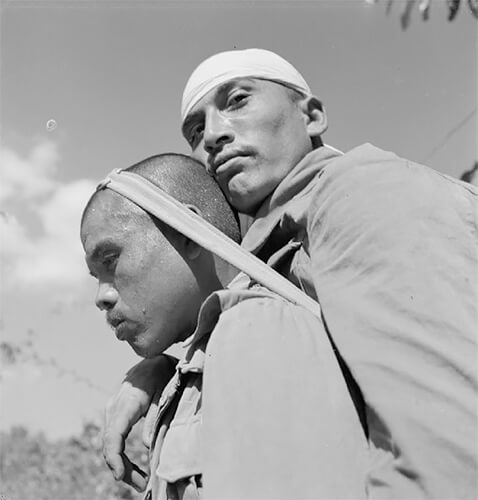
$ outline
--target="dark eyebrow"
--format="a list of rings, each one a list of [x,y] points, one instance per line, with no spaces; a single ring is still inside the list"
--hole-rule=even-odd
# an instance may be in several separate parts
[[[92,252],[86,255],[87,262],[91,262],[97,260],[105,251],[112,250],[117,250],[118,246],[116,242],[109,238],[97,242]]]

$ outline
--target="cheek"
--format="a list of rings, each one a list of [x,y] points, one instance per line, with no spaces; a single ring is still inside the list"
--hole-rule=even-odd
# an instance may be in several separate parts
[[[144,315],[145,306],[151,299],[152,295],[151,274],[151,268],[146,261],[138,255],[130,259],[128,263],[119,263],[116,270],[114,282],[119,294],[120,301],[124,307],[128,308],[130,314],[134,315],[137,320]]]
[[[257,132],[266,134],[279,143],[279,135],[283,134],[285,130],[290,119],[290,110],[281,108],[278,111],[276,107],[273,111],[271,110],[267,113],[263,115],[262,119],[258,121],[257,126]]]
[[[143,283],[139,286],[143,286],[143,294],[146,295],[145,300],[150,305],[149,310],[150,314],[158,318],[163,319],[169,315],[173,316],[177,310],[179,300],[183,295],[185,291],[184,282],[184,269],[185,265],[182,259],[172,247],[168,247],[159,252],[157,256],[147,263],[147,269],[143,276]]]
[[[267,164],[270,173],[273,166],[273,173],[281,166],[279,165],[288,164],[293,151],[298,146],[293,142],[297,136],[297,130],[290,126],[290,119],[284,112],[273,116],[257,127],[257,135],[259,139],[260,149],[260,153],[262,157],[262,162]]]
[[[274,129],[269,140],[269,162],[274,168],[275,177],[282,179],[312,148],[311,142],[302,121],[294,117],[281,114],[274,123]]]

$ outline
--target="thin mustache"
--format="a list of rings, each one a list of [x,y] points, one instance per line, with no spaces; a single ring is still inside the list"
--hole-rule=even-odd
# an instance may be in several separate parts
[[[218,154],[214,157],[208,162],[211,167],[211,171],[214,175],[217,170],[221,165],[234,158],[248,156],[250,153],[246,151],[233,151],[225,153],[221,154]]]
[[[119,324],[125,320],[124,318],[120,316],[112,315],[107,314],[107,315],[106,319],[108,324],[113,328],[116,328]]]

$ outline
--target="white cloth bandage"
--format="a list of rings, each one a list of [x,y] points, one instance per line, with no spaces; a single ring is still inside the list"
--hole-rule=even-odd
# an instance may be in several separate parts
[[[252,48],[254,49],[236,50],[218,53],[203,61],[192,73],[184,89],[181,108],[181,117],[182,123],[196,103],[210,91],[220,85],[234,78],[258,78],[280,83],[305,95],[311,95],[311,91],[306,81],[294,66],[280,56],[268,50]]]

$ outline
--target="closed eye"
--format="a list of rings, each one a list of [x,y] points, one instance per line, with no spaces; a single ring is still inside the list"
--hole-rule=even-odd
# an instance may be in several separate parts
[[[102,258],[101,263],[104,270],[109,272],[113,272],[116,267],[117,262],[118,258],[118,254],[116,253],[113,253],[109,254],[105,254]]]

